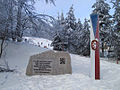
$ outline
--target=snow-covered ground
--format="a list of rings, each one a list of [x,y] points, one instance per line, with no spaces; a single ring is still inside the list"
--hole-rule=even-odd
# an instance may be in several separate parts
[[[26,40],[28,43],[36,46],[46,48],[53,49],[53,47],[51,45],[52,41],[51,41],[47,39],[34,37],[23,37],[24,41]]]
[[[90,76],[90,58],[83,57],[76,55],[71,54],[72,66],[72,73],[70,76],[69,74],[65,75],[58,75],[54,76],[50,75],[46,76],[27,76],[25,75],[26,69],[29,59],[30,56],[34,54],[40,53],[45,51],[49,49],[47,49],[43,48],[32,45],[30,45],[27,43],[9,43],[7,49],[6,53],[6,57],[1,59],[0,60],[1,61],[4,59],[8,60],[11,69],[16,69],[16,71],[12,73],[0,73],[0,90],[120,90],[120,65],[104,61],[101,61],[101,80],[97,80],[97,81],[91,79]]]

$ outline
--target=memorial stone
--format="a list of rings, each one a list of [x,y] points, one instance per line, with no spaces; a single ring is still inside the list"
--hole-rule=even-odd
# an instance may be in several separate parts
[[[26,70],[26,75],[30,76],[35,75],[57,75],[66,74],[70,74],[72,73],[71,64],[71,60],[70,56],[67,52],[59,51],[55,51],[49,50],[51,51],[48,51],[38,54],[31,56]]]

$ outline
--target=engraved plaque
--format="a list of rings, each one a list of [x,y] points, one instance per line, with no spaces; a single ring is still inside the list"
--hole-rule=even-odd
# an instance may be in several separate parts
[[[50,61],[46,60],[42,61],[38,60],[33,60],[33,73],[51,73],[52,71],[52,60],[48,60]]]

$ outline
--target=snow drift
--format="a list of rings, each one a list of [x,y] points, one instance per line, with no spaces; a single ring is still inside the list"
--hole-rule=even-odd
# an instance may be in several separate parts
[[[8,60],[11,69],[16,69],[16,71],[12,73],[0,73],[0,90],[119,90],[120,86],[120,65],[119,65],[104,61],[101,61],[101,80],[96,81],[91,79],[90,76],[90,58],[83,57],[76,55],[71,54],[72,66],[72,75],[67,74],[65,75],[58,75],[54,76],[50,75],[46,76],[34,76],[30,77],[25,75],[26,69],[29,59],[29,58],[31,55],[40,53],[50,49],[47,49],[39,47],[32,45],[27,44],[29,43],[9,43],[7,48],[6,55],[4,58],[0,59],[1,62],[4,59]]]

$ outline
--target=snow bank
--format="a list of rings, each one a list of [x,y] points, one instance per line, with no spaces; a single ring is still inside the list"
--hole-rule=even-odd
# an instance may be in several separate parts
[[[119,90],[120,88],[120,65],[115,64],[104,61],[101,61],[101,80],[96,81],[91,79],[90,76],[90,59],[85,57],[83,57],[76,55],[71,54],[72,64],[72,75],[58,75],[54,76],[50,75],[46,76],[34,76],[30,77],[25,75],[26,68],[28,63],[29,57],[30,56],[34,54],[43,52],[44,51],[49,50],[47,49],[46,49],[38,47],[24,43],[9,43],[8,47],[6,54],[6,58],[9,62],[10,67],[12,68],[16,68],[16,72],[10,73],[0,73],[0,90]],[[4,59],[3,57],[2,59]]]

